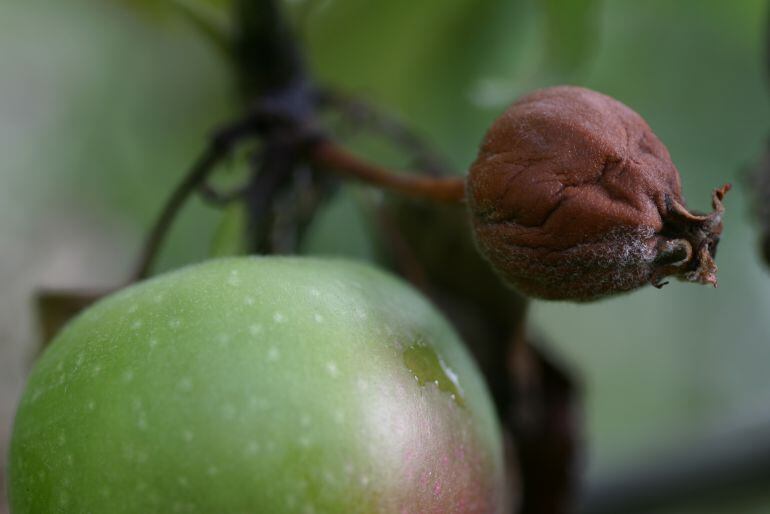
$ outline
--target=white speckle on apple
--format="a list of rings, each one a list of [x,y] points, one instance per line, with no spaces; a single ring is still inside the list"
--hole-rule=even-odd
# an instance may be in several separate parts
[[[254,305],[255,301],[255,299],[251,296],[246,296],[244,299],[244,304],[248,306],[250,306]]]
[[[229,275],[227,279],[227,284],[231,286],[236,287],[241,284],[240,283],[240,279],[237,270],[232,270]]]
[[[181,320],[177,319],[179,318],[173,318],[175,319],[171,319],[168,324],[170,328],[175,329],[179,328],[181,325]]]
[[[314,317],[315,322],[320,323],[322,323],[324,320],[323,316],[320,314],[315,312]]]
[[[254,323],[256,324],[251,324],[249,327],[249,333],[253,336],[255,336],[259,334],[263,331],[263,328],[261,324],[258,324]]]
[[[329,361],[325,366],[328,373],[331,377],[336,378],[339,374],[339,370],[337,364],[333,361]]]
[[[194,438],[194,434],[191,430],[187,429],[182,432],[182,437],[184,441],[189,443],[190,441],[191,443]]]
[[[267,360],[270,362],[274,362],[278,360],[280,356],[280,354],[277,348],[275,347],[270,347],[267,353]]]
[[[135,320],[131,323],[130,328],[133,330],[139,330],[143,325],[143,321],[141,320]]]
[[[273,321],[278,324],[286,322],[286,318],[284,314],[280,312],[275,312],[273,315]]]
[[[127,370],[122,374],[122,378],[123,382],[128,383],[132,381],[134,377],[134,372],[131,370]]]

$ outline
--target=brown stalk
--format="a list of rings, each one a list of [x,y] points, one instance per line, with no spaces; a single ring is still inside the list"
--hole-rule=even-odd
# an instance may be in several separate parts
[[[308,154],[309,160],[318,166],[336,173],[343,177],[356,179],[372,185],[403,194],[411,197],[431,200],[444,203],[463,203],[465,198],[465,182],[463,178],[433,178],[421,176],[398,174],[388,169],[366,161],[360,158],[343,147],[327,139],[321,139],[310,147]]]

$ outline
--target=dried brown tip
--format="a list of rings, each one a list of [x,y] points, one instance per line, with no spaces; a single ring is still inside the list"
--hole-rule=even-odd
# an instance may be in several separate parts
[[[669,209],[666,221],[668,237],[658,244],[660,265],[651,278],[652,284],[659,288],[663,277],[671,275],[686,281],[717,286],[717,274],[718,268],[714,260],[718,243],[721,237],[724,208],[722,201],[725,195],[731,188],[731,184],[726,184],[719,188],[715,189],[712,195],[712,204],[714,211],[707,215],[691,213],[680,203],[674,200],[668,202]],[[677,249],[682,259],[672,262],[669,256],[678,254],[672,249]],[[687,251],[680,250],[689,247]]]
[[[717,288],[717,274],[718,268],[708,247],[703,245],[696,259],[698,263],[697,267],[695,270],[685,273],[684,276],[685,280],[702,284],[710,284]]]

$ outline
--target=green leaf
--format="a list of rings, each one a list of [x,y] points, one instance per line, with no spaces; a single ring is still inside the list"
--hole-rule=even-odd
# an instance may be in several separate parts
[[[221,220],[212,240],[210,254],[213,257],[222,257],[227,256],[242,255],[246,253],[246,247],[245,238],[247,222],[247,214],[245,205],[241,202],[232,202],[226,207]]]
[[[574,72],[589,57],[597,42],[599,11],[600,6],[598,0],[542,0],[545,15],[546,35],[546,53],[549,66],[554,67],[556,72],[569,73]]]
[[[139,14],[157,21],[165,21],[176,16],[182,17],[197,29],[217,48],[227,54],[229,49],[232,32],[232,0],[122,0],[123,3],[135,9]]]
[[[229,12],[232,4],[232,0],[121,0],[122,3],[132,7],[142,14],[159,15],[167,15],[176,11],[180,4],[186,4],[197,10],[207,9],[223,13]]]
[[[459,163],[466,163],[475,150],[479,138],[489,123],[488,105],[475,101],[474,96],[480,82],[509,78],[521,74],[521,66],[529,61],[538,31],[531,29],[538,13],[524,0],[390,0],[383,2],[362,2],[358,0],[335,0],[321,3],[302,20],[298,21],[313,68],[324,82],[349,91],[362,92],[368,100],[395,114],[442,145],[445,152]],[[508,89],[503,103],[515,97],[519,91]]]

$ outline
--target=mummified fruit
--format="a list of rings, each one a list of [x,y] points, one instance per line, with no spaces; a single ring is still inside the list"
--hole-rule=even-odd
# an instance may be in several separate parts
[[[722,199],[730,186],[726,185],[713,192],[713,213],[705,215],[688,212],[681,194],[680,178],[668,152],[643,119],[627,106],[605,95],[579,87],[563,86],[539,90],[518,100],[491,126],[467,177],[467,197],[478,247],[505,281],[523,293],[544,299],[587,301],[634,289],[648,283],[660,287],[664,277],[671,276],[687,281],[716,285],[716,266],[713,259],[722,229]]]

